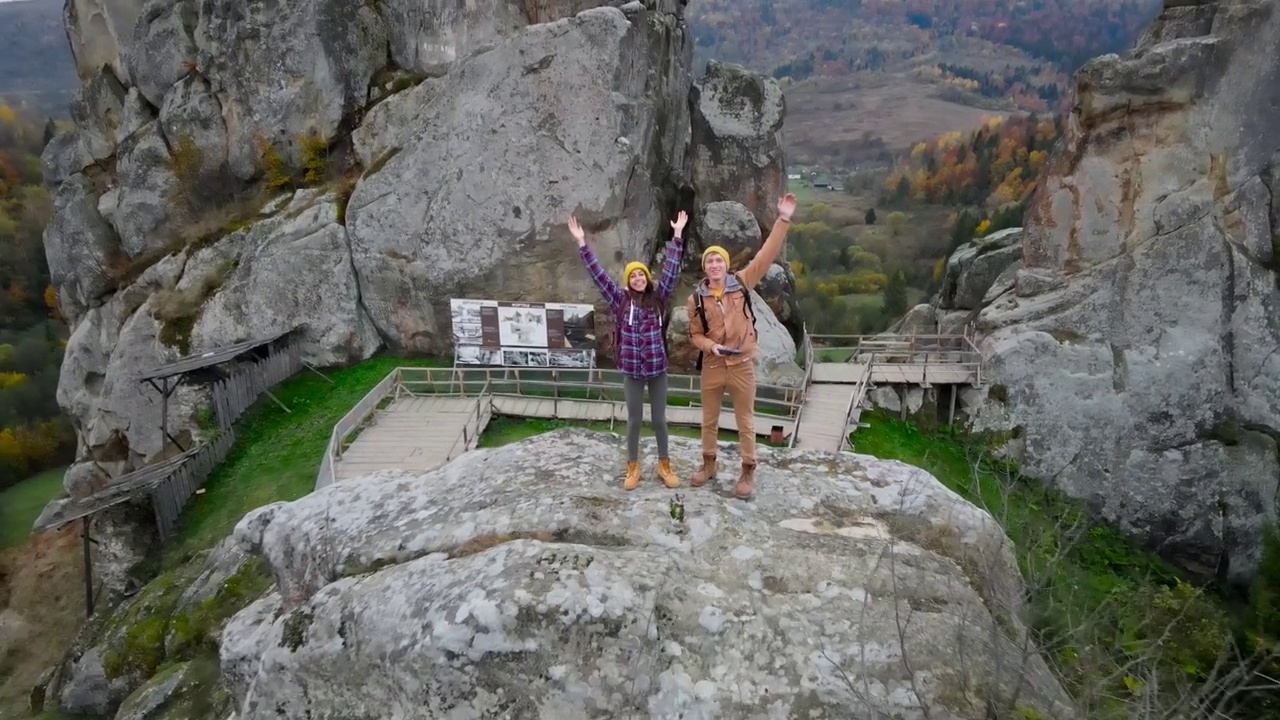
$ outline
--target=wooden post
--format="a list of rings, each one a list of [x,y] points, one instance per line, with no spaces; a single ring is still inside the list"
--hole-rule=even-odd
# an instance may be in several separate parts
[[[91,552],[90,521],[91,516],[87,515],[82,518],[83,555],[84,563],[84,574],[86,609],[86,617],[92,616],[94,602]]]

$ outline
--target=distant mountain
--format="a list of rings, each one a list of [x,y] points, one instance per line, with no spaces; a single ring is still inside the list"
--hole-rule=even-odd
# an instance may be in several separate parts
[[[67,117],[67,105],[78,82],[73,60],[62,20],[63,3],[59,0],[20,0],[0,3],[0,97],[10,104],[30,106],[42,114],[52,114],[59,117]]]

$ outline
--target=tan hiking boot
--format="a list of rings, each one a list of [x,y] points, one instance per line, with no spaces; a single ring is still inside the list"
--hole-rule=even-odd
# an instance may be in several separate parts
[[[624,490],[633,490],[638,487],[641,479],[641,470],[638,462],[634,461],[628,461],[627,472],[623,486]]]
[[[691,479],[691,485],[695,487],[699,487],[706,484],[710,480],[715,478],[716,472],[716,455],[703,455],[703,467],[695,473]]]
[[[735,487],[735,497],[745,500],[750,499],[753,493],[755,480],[754,476],[755,464],[742,464],[742,471]]]
[[[659,460],[657,471],[658,476],[667,488],[677,488],[680,484],[680,480],[671,467],[670,460],[665,458]]]

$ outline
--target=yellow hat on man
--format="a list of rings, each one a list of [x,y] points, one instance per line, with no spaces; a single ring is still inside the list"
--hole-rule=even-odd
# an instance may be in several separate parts
[[[624,285],[629,284],[632,273],[637,269],[643,271],[648,282],[652,283],[652,278],[651,273],[647,265],[639,261],[633,261],[628,263],[625,267],[622,277]]]
[[[730,262],[729,253],[722,247],[717,245],[713,245],[706,248],[703,253],[702,258],[702,263],[705,267],[706,260],[709,255],[714,253],[720,255],[727,266]]]

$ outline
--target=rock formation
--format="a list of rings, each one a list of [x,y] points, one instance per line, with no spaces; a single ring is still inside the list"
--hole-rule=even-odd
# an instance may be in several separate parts
[[[1092,505],[1099,514],[1184,566],[1209,577],[1246,582],[1257,569],[1261,527],[1276,518],[1280,417],[1280,113],[1280,4],[1245,0],[1170,3],[1128,56],[1105,55],[1088,63],[1077,76],[1077,100],[1061,145],[1052,156],[1025,222],[1019,266],[995,281],[976,320],[986,361],[988,392],[975,427],[1006,433],[1008,453],[1025,471]]]
[[[223,678],[242,719],[390,716],[452,712],[469,717],[613,717],[630,712],[653,718],[848,716],[983,718],[1021,680],[1018,703],[1025,712],[1072,718],[1070,701],[1034,650],[1022,652],[1021,583],[1008,540],[993,519],[915,467],[861,456],[761,448],[760,493],[749,508],[732,499],[728,485],[672,493],[654,482],[624,494],[613,479],[626,460],[617,435],[565,429],[494,450],[475,451],[423,476],[388,471],[324,488],[297,501],[266,506],[243,518],[235,532],[241,547],[266,559],[277,588],[233,617],[220,637]],[[672,459],[681,467],[693,467],[700,451],[696,440],[672,438]]]
[[[42,161],[57,209],[44,237],[53,280],[72,329],[58,395],[82,437],[81,463],[68,474],[67,491],[79,497],[162,454],[159,396],[135,374],[180,356],[298,327],[308,362],[324,365],[364,359],[381,348],[446,353],[450,346],[448,299],[457,296],[588,302],[599,300],[563,224],[571,212],[584,221],[607,265],[652,256],[668,234],[671,215],[713,193],[759,206],[724,181],[696,190],[694,175],[738,177],[745,189],[764,173],[760,192],[781,194],[770,179],[781,172],[780,155],[762,166],[718,168],[710,156],[693,157],[691,45],[679,0],[612,3],[601,0],[486,0],[462,6],[438,1],[253,6],[234,2],[68,0],[67,32],[83,83],[72,106],[75,129],[52,140]],[[180,438],[192,434],[202,390],[185,387],[169,404],[168,428]],[[750,145],[752,136],[738,127],[700,129],[697,148]],[[774,144],[780,116],[757,131]]]

